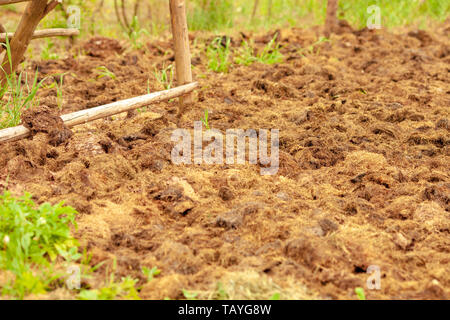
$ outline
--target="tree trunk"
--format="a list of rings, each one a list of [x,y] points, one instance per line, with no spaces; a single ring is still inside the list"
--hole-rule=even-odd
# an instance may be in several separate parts
[[[0,70],[0,87],[3,87],[6,81],[6,75],[13,73],[21,61],[27,48],[40,21],[45,15],[47,8],[47,0],[36,0],[29,2],[22,17],[16,32],[15,32],[14,36],[10,42],[11,56],[11,65],[7,55],[5,55],[2,65],[4,70]]]

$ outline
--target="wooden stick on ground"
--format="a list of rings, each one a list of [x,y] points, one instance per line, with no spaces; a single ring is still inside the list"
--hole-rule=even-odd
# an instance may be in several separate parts
[[[186,13],[185,0],[169,0],[170,4],[171,21],[174,43],[175,57],[177,81],[177,85],[183,85],[192,82],[191,57],[190,53],[188,31]],[[181,99],[181,103],[192,103],[193,99],[192,95],[190,94]]]
[[[14,37],[11,41],[10,45],[11,51],[11,65],[8,58],[9,57],[5,55],[2,65],[4,70],[0,70],[0,87],[3,87],[6,79],[7,74],[14,72],[22,59],[25,52],[37,26],[42,18],[47,7],[47,0],[34,0],[29,2],[22,17]]]
[[[61,116],[66,126],[71,127],[124,112],[137,109],[145,106],[189,94],[199,85],[196,81],[182,86],[167,90],[153,93],[133,98],[112,103],[89,109],[87,109]],[[30,131],[22,125],[19,126],[0,130],[0,143],[4,142],[20,140],[30,135]]]
[[[336,26],[337,28],[337,22],[338,24],[337,18],[338,0],[328,0],[327,10],[325,26],[325,35],[328,39],[330,37],[331,33],[335,32]]]
[[[46,29],[35,31],[33,35],[32,34],[32,39],[45,38],[49,37],[64,36],[76,36],[80,33],[78,29],[77,29],[52,28],[54,29]],[[6,34],[10,40],[14,37],[15,33],[9,32],[11,33],[0,33],[0,42],[5,41],[6,39]]]

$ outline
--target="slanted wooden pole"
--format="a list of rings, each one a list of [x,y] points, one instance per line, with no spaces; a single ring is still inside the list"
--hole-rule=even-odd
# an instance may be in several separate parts
[[[7,55],[5,55],[2,65],[3,69],[0,69],[0,87],[4,86],[6,79],[6,75],[14,72],[22,59],[37,26],[42,18],[43,18],[47,8],[47,0],[34,0],[29,2],[22,17],[14,37],[10,42],[11,54],[11,65]]]
[[[124,112],[137,109],[152,104],[168,100],[188,94],[198,87],[198,82],[194,82],[182,86],[163,91],[156,92],[149,94],[132,98],[111,103],[93,108],[83,110],[68,114],[62,115],[61,118],[66,126],[71,127]],[[0,130],[0,143],[19,140],[25,138],[32,133],[22,125]]]
[[[175,57],[177,81],[179,86],[192,82],[191,57],[189,43],[185,0],[169,0],[170,6],[171,20],[174,43]],[[193,99],[192,94],[189,94],[180,99],[181,103],[192,103]]]
[[[337,18],[338,0],[328,0],[326,17],[325,28],[325,35],[328,39],[330,37],[331,33],[335,32],[338,23]]]

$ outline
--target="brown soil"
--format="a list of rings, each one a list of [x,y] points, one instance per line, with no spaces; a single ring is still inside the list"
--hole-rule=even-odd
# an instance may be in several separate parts
[[[65,200],[79,211],[77,238],[93,255],[92,264],[117,258],[119,276],[132,275],[144,283],[140,268],[157,266],[163,273],[140,291],[143,298],[183,298],[181,289],[211,293],[221,281],[234,298],[268,298],[275,292],[281,292],[283,298],[356,298],[354,288],[366,286],[368,265],[378,265],[381,270],[381,290],[365,290],[368,298],[420,298],[433,299],[450,297],[450,190],[449,167],[450,45],[447,24],[430,31],[392,33],[348,30],[317,46],[314,52],[298,51],[317,41],[320,30],[288,29],[280,32],[286,62],[279,65],[234,66],[228,75],[208,72],[202,36],[198,35],[193,59],[195,76],[201,83],[195,103],[179,111],[175,101],[154,105],[140,113],[101,120],[74,128],[72,136],[51,145],[42,129],[31,139],[1,145],[0,164],[0,184],[18,193],[29,190],[38,202]],[[147,93],[147,79],[151,92],[162,89],[153,76],[154,67],[168,66],[174,60],[169,41],[148,44],[147,50],[131,51],[114,40],[96,38],[72,50],[83,55],[58,61],[34,61],[31,66],[40,68],[40,79],[64,72],[64,114]],[[192,129],[193,122],[201,119],[205,109],[210,110],[210,127],[224,131],[229,128],[280,128],[280,170],[276,176],[261,176],[258,165],[202,165],[176,166],[170,160],[172,130],[178,127]],[[57,110],[56,88],[40,92],[40,103]],[[98,79],[94,69],[104,65],[117,76],[116,80],[105,77]],[[270,35],[253,36],[261,49]],[[95,286],[106,272],[104,265],[90,284]]]

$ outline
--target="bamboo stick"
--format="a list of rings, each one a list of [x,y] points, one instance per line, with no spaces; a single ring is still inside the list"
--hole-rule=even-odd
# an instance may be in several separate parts
[[[68,29],[62,28],[55,28],[53,29],[46,29],[35,31],[33,35],[32,34],[32,39],[36,39],[43,38],[61,36],[76,36],[80,33],[78,29],[72,28]],[[0,33],[0,42],[5,41],[6,41],[6,34],[10,40],[14,37],[15,33],[10,32],[8,33]]]
[[[60,117],[68,127],[71,127],[92,121],[139,108],[152,104],[182,96],[190,93],[199,86],[197,82],[193,82],[182,86],[167,90],[153,93],[124,100],[97,107],[63,115]],[[30,135],[30,131],[22,125],[14,127],[0,130],[0,143],[19,140],[25,138]]]
[[[0,0],[0,5],[6,5],[22,2],[26,2],[31,1],[33,0]]]
[[[177,85],[183,85],[192,82],[191,57],[189,45],[188,29],[187,25],[185,0],[169,0],[171,17],[172,30],[174,42],[175,57],[177,81]],[[193,100],[192,95],[188,94],[181,100],[181,103],[192,103]]]

